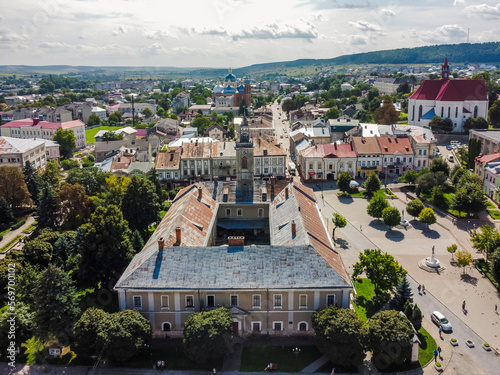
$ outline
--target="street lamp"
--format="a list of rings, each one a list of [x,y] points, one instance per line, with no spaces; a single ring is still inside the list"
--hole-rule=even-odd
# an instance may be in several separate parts
[[[292,349],[293,353],[296,356],[294,357],[298,357],[299,353],[300,355],[301,349],[297,347]]]

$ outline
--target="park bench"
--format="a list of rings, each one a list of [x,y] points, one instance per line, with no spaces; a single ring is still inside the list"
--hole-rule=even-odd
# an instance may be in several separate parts
[[[475,267],[481,275],[482,273],[483,275],[483,272],[481,268],[480,268],[478,264],[476,264]]]

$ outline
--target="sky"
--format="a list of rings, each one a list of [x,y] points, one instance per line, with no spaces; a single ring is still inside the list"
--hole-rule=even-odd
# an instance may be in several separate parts
[[[466,42],[469,28],[471,42],[500,41],[500,1],[468,0],[413,1],[401,0],[176,0],[3,0],[0,9],[0,65],[49,65],[214,67],[223,68],[231,67],[235,68],[261,63],[294,60],[304,58],[329,58],[349,54],[379,50],[441,44]]]

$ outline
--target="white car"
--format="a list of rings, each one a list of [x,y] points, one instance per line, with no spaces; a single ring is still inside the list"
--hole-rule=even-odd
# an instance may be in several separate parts
[[[434,311],[431,315],[431,320],[436,324],[441,327],[443,331],[447,332],[451,332],[452,330],[452,326],[443,314],[438,311]]]

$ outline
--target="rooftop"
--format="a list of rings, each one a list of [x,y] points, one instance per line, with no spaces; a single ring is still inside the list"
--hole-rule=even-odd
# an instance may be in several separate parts
[[[22,153],[32,149],[42,144],[46,144],[45,140],[36,138],[22,139],[17,138],[7,137],[0,136],[0,153]],[[48,141],[54,143],[56,142]]]

